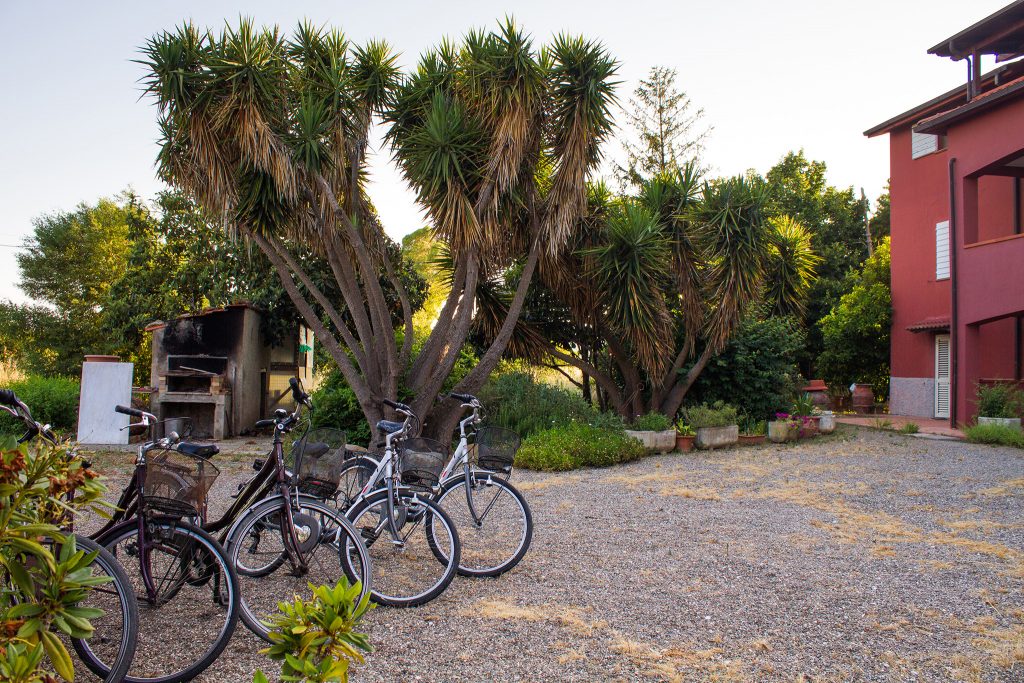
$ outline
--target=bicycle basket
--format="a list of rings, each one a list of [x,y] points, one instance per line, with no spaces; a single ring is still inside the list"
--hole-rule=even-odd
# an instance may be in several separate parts
[[[297,484],[300,492],[322,498],[332,497],[337,490],[341,474],[341,469],[346,457],[346,433],[337,429],[319,428],[310,430],[300,439],[293,443],[291,461],[294,465]]]
[[[448,450],[442,443],[426,438],[412,438],[402,441],[398,462],[398,471],[402,483],[407,486],[424,489],[430,489],[438,484],[440,475],[447,462],[448,456]]]
[[[145,477],[142,493],[143,501],[147,507],[171,515],[181,517],[198,515],[205,506],[207,494],[219,473],[218,468],[206,459],[170,450],[150,451],[147,457]]]
[[[485,470],[508,475],[512,471],[515,455],[519,448],[521,440],[518,434],[506,429],[495,427],[485,427],[478,430],[475,435],[476,459],[477,466]]]

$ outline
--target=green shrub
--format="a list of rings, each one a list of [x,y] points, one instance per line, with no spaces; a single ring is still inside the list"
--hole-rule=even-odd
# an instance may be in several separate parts
[[[738,424],[738,409],[720,400],[711,405],[703,404],[687,407],[684,412],[686,422],[695,429],[707,427],[723,427]]]
[[[644,449],[640,441],[627,436],[621,431],[596,427],[582,423],[575,423],[534,433],[525,439],[515,459],[516,466],[528,469],[548,471],[562,471],[585,467],[603,467],[638,459],[644,455]]]
[[[626,427],[624,418],[617,413],[612,411],[600,412],[595,412],[587,421],[591,426],[618,431],[623,431]]]
[[[903,425],[898,431],[905,434],[915,434],[919,432],[920,428],[918,424],[913,422],[908,422]]]
[[[763,420],[757,420],[746,414],[739,415],[738,423],[740,434],[751,436],[756,435],[765,435],[767,432],[767,421]]]
[[[629,428],[636,431],[664,431],[672,428],[672,422],[664,415],[660,413],[652,411],[642,416],[637,417]]]
[[[687,394],[687,402],[694,403],[724,401],[739,407],[741,411],[757,419],[770,419],[775,413],[787,409],[801,380],[797,360],[805,350],[805,334],[799,322],[792,318],[773,317],[764,319],[751,315],[744,320],[721,354],[713,358]]]
[[[63,432],[76,430],[80,387],[79,383],[75,378],[30,376],[25,379],[9,384],[6,388],[13,390],[16,394],[30,409],[35,420],[44,424],[50,424],[56,431]],[[0,418],[0,433],[20,435],[23,430],[21,422],[3,414]]]
[[[976,392],[978,416],[1002,418],[1012,418],[1019,417],[1024,410],[1024,394],[1014,386],[1004,383],[990,385],[979,385]]]
[[[972,425],[965,428],[964,432],[968,440],[974,443],[978,443],[1009,446],[1024,449],[1024,432],[1018,429],[1002,425],[990,424],[983,425]]]
[[[357,603],[361,589],[359,583],[352,585],[343,577],[335,587],[322,586],[314,587],[310,601],[295,597],[293,601],[279,603],[279,613],[271,618],[270,647],[265,651],[271,659],[281,662],[281,680],[308,683],[320,683],[328,681],[348,681],[348,669],[352,663],[364,664],[364,653],[372,652],[367,636],[355,631],[366,612],[373,606],[369,602],[369,594]],[[260,671],[254,677],[254,683],[268,683],[267,677]]]
[[[515,371],[493,377],[478,394],[483,405],[488,423],[515,431],[524,438],[539,431],[580,421],[587,422],[594,418],[596,412],[578,393],[538,381],[529,372]]]
[[[795,399],[790,409],[790,413],[796,416],[812,416],[816,407],[809,393],[803,393]]]
[[[340,372],[334,369],[312,395],[314,406],[313,427],[327,427],[344,430],[348,443],[364,445],[368,444],[370,437],[370,429],[354,392],[345,381]]]

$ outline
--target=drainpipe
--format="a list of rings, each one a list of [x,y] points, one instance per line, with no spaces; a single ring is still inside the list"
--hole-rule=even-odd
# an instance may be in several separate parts
[[[949,184],[950,206],[949,229],[950,251],[951,308],[950,333],[950,426],[955,429],[957,422],[958,350],[958,304],[957,255],[958,251],[956,233],[956,184],[955,179],[956,157],[949,159]]]

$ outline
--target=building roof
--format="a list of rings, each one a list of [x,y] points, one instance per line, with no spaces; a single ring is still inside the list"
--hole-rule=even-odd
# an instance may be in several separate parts
[[[928,53],[957,60],[967,57],[974,53],[1011,57],[1019,55],[1024,47],[1024,0],[1017,0],[976,23],[933,46]]]
[[[968,118],[972,117],[985,110],[1024,95],[1024,76],[1015,80],[983,93],[977,96],[969,102],[951,110],[936,114],[922,120],[913,127],[914,132],[921,133],[940,134],[945,132],[951,125]]]
[[[950,317],[948,316],[934,316],[928,317],[916,322],[911,325],[907,326],[907,330],[912,332],[935,331],[942,331],[949,330],[950,326]]]

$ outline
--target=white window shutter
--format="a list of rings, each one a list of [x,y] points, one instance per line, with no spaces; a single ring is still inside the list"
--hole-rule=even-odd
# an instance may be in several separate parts
[[[916,159],[938,151],[939,147],[939,136],[934,134],[925,134],[912,132],[912,158]]]
[[[936,238],[936,280],[948,279],[950,276],[950,250],[949,227],[949,221],[944,221],[936,224],[935,232]]]
[[[950,413],[950,340],[949,335],[936,335],[935,340],[935,398],[934,417],[939,418],[948,418]]]

